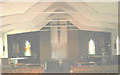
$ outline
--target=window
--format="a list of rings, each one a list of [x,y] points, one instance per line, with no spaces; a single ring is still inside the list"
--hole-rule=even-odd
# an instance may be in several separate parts
[[[119,37],[117,35],[116,44],[116,50],[118,56],[119,54]]]
[[[94,55],[95,53],[95,42],[91,39],[90,39],[89,43],[88,47],[89,45],[89,53],[90,55]]]
[[[31,56],[31,43],[28,41],[26,41],[25,46],[25,56]]]

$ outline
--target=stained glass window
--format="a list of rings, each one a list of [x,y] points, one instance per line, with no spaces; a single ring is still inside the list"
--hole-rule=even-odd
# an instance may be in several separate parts
[[[119,37],[117,35],[116,44],[116,50],[118,56],[119,54]]]
[[[31,43],[28,41],[26,41],[25,44],[25,56],[31,56]]]
[[[89,53],[90,55],[94,55],[95,53],[95,42],[91,39],[90,39],[89,43],[88,47],[89,45]]]

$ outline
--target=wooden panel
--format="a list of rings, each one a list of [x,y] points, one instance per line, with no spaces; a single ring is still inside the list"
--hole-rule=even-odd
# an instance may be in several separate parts
[[[51,39],[50,32],[44,31],[40,31],[40,37],[39,35],[40,43],[40,61],[41,63],[45,61],[46,60],[52,59],[51,58]]]

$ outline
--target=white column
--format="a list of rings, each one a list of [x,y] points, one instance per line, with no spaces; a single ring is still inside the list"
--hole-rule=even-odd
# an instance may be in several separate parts
[[[3,44],[5,47],[5,49],[4,58],[8,58],[8,45],[7,38],[7,34],[5,34],[7,33],[3,34]]]
[[[3,56],[3,45],[2,34],[0,37],[0,58],[4,57]]]

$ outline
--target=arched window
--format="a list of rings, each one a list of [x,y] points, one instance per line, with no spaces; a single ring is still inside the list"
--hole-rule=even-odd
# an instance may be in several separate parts
[[[26,41],[25,46],[25,56],[31,56],[31,43],[28,41]]]
[[[119,37],[117,35],[116,44],[116,50],[118,56],[119,54]]]
[[[89,45],[89,53],[90,55],[94,55],[95,53],[95,42],[91,39],[90,39],[89,43],[88,47]]]

